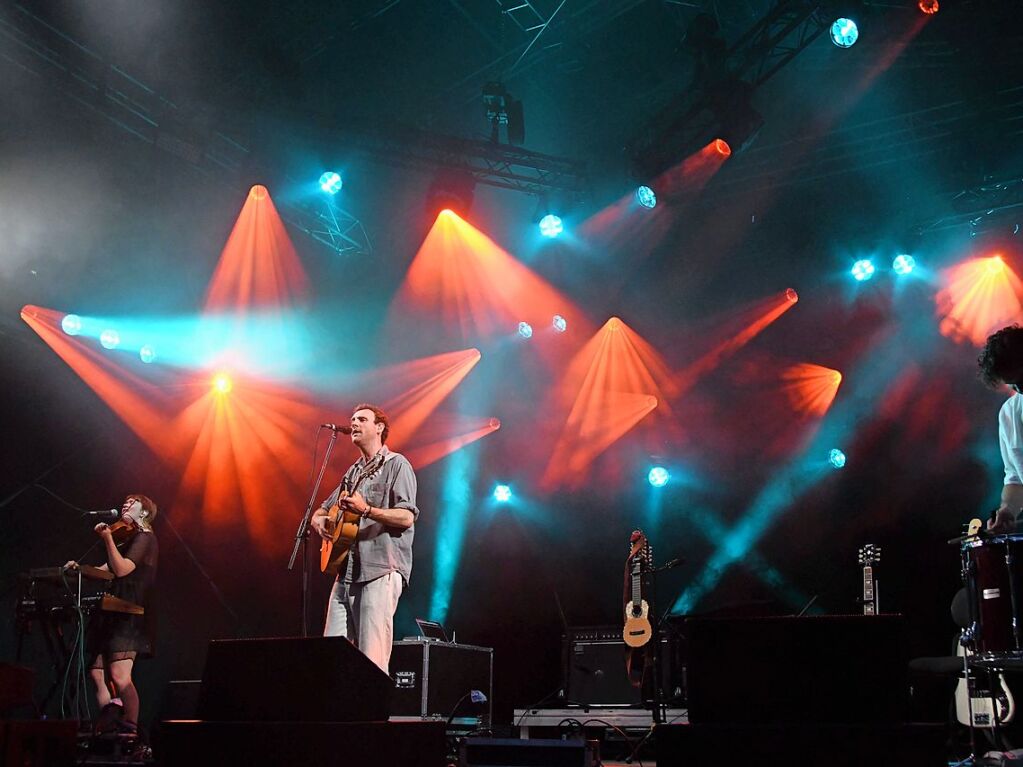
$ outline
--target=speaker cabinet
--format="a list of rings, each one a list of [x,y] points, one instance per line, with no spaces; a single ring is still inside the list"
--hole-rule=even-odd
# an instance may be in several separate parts
[[[643,689],[633,686],[629,679],[626,667],[626,651],[621,626],[571,627],[563,643],[563,668],[566,699],[577,704],[596,707],[615,706],[642,706],[645,698],[653,698],[652,685],[646,684]],[[665,633],[659,639],[661,698],[665,703],[676,703],[685,698],[675,643],[670,641]]]
[[[392,682],[386,674],[343,637],[319,637],[315,638],[272,638],[210,641],[198,704],[198,717],[207,721],[274,721],[335,722],[380,721],[388,719]]]
[[[693,618],[686,621],[684,628],[688,644],[687,686],[690,723],[897,723],[904,720],[908,697],[907,658],[902,615],[869,616],[773,617],[767,618]]]

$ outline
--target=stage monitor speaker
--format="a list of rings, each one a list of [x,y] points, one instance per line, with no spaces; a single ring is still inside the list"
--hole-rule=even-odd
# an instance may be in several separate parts
[[[907,656],[902,615],[863,616],[779,617],[735,619],[727,618],[693,618],[686,620],[688,712],[691,723],[896,723],[904,720],[907,700]]]
[[[198,704],[198,718],[209,721],[262,721],[347,722],[388,720],[392,682],[387,675],[343,637],[319,637],[315,638],[272,638],[210,641]]]

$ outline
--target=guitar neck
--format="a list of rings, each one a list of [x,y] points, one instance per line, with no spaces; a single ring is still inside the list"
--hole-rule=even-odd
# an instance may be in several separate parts
[[[873,567],[868,565],[863,567],[863,615],[872,615],[876,614],[876,599]]]

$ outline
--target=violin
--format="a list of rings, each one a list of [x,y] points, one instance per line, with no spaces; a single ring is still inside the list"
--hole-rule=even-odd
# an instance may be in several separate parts
[[[137,525],[120,520],[107,525],[114,541],[115,545],[120,546],[133,538],[140,529]]]

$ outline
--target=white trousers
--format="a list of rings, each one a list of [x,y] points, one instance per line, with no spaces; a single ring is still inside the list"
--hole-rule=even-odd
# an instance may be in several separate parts
[[[339,579],[335,581],[329,598],[325,623],[324,636],[341,636],[349,638],[364,654],[387,674],[393,639],[393,618],[403,587],[402,575],[396,571],[367,582],[345,584]]]

